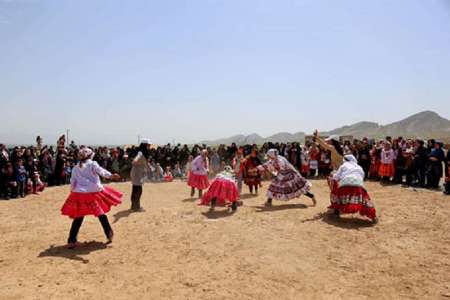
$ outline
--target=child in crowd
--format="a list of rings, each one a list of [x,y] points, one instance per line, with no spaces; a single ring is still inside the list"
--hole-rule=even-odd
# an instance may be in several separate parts
[[[155,181],[158,182],[162,182],[164,179],[164,172],[160,164],[158,162],[155,167],[154,178]]]
[[[379,170],[379,174],[380,178],[384,181],[391,181],[395,174],[395,154],[390,142],[385,142],[383,150],[382,148],[380,166]]]
[[[66,184],[69,184],[70,182],[71,175],[72,171],[72,166],[73,162],[69,161],[66,161],[65,164],[64,168],[64,172],[66,179]]]
[[[173,171],[173,177],[176,179],[181,179],[185,176],[183,176],[183,172],[181,168],[179,163],[176,163]]]
[[[37,171],[34,176],[35,176],[36,186],[36,192],[43,192],[46,187],[47,187],[47,183],[43,183],[40,177],[40,175]]]
[[[171,170],[171,168],[170,167],[166,167],[166,169],[163,175],[165,183],[166,182],[172,182],[173,180],[173,176]]]
[[[307,146],[305,146],[302,151],[300,156],[301,160],[301,168],[300,172],[303,177],[306,178],[309,176],[310,172],[310,166],[309,151]]]
[[[23,161],[22,159],[18,159],[16,168],[15,173],[16,171],[16,178],[18,189],[18,195],[23,198],[25,197],[26,193],[27,184],[28,180],[27,181],[28,177],[27,171],[24,165],[23,166]]]
[[[243,153],[244,153],[242,148],[237,151],[236,152],[234,159],[233,157],[232,165],[234,173],[236,178],[238,190],[240,195],[242,193],[243,179],[244,168],[243,161],[244,158]]]
[[[311,177],[315,177],[319,166],[320,152],[318,148],[314,142],[311,147],[309,155],[310,157],[309,166],[310,164],[310,170],[309,174]]]
[[[378,147],[374,144],[372,147],[371,151],[370,149],[370,154],[371,164],[369,170],[369,178],[372,179],[378,179],[379,174],[378,176],[380,165],[380,151]]]

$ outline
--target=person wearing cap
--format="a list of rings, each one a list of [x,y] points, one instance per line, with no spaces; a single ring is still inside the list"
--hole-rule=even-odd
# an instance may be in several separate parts
[[[79,153],[79,164],[73,168],[70,184],[71,184],[71,191],[61,210],[62,215],[66,215],[73,219],[68,240],[68,247],[72,249],[77,246],[77,236],[85,216],[92,215],[98,217],[109,243],[111,243],[113,238],[113,231],[106,215],[110,210],[111,206],[116,206],[120,204],[123,194],[108,186],[103,186],[100,181],[100,177],[118,181],[121,177],[117,174],[113,174],[99,166],[97,162],[93,161],[94,153],[90,148],[82,148]]]
[[[324,140],[320,138],[319,133],[317,130],[314,133],[314,138],[315,142],[319,143],[322,149],[326,150],[331,152],[331,165],[333,169],[333,170],[337,170],[342,164],[343,158],[344,153],[341,145],[339,142],[339,137],[336,135],[332,135],[326,139]]]
[[[132,162],[132,166],[130,174],[132,186],[131,203],[131,210],[136,212],[140,211],[143,212],[144,210],[141,206],[140,200],[142,195],[144,182],[147,180],[149,172],[150,145],[149,139],[142,139],[139,147],[139,151],[137,155]]]
[[[267,199],[266,206],[272,206],[272,199],[283,201],[288,201],[292,199],[300,197],[301,195],[305,195],[310,198],[315,206],[317,202],[314,196],[310,191],[312,185],[304,178],[301,175],[293,165],[285,158],[278,154],[278,149],[270,149],[267,153],[268,161],[257,167],[260,172],[266,171],[267,172],[271,172],[274,176],[271,183],[268,188],[267,193]]]
[[[189,175],[188,180],[188,184],[191,188],[191,197],[194,197],[196,188],[199,192],[199,198],[202,198],[203,194],[203,190],[209,187],[208,175],[209,171],[208,151],[204,148],[200,153],[192,162],[192,169]]]
[[[365,173],[361,166],[359,166],[357,160],[353,155],[349,154],[344,156],[343,163],[336,173],[334,174],[332,179],[330,199],[331,203],[329,209],[333,211],[335,216],[338,217],[342,214],[353,214],[358,212],[360,215],[368,217],[374,224],[378,222],[374,205],[364,186],[364,179]]]

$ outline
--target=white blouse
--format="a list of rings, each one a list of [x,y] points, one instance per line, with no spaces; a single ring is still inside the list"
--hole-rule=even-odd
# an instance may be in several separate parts
[[[100,167],[98,163],[89,159],[83,165],[81,169],[79,165],[77,165],[73,168],[71,178],[71,191],[81,193],[88,193],[99,192],[103,190],[103,186],[100,180],[100,176],[105,178],[109,178],[113,175],[110,172]]]

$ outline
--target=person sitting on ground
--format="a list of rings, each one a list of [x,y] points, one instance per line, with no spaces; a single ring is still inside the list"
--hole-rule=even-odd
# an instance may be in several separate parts
[[[170,167],[166,167],[166,169],[163,175],[163,178],[165,182],[172,182],[173,180],[173,176],[171,170],[171,168]]]

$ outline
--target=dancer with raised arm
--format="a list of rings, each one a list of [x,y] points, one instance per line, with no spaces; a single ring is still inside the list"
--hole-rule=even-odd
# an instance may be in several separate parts
[[[77,236],[85,216],[89,215],[93,215],[98,218],[102,226],[108,242],[111,243],[113,239],[113,231],[110,225],[106,214],[110,211],[111,206],[115,206],[121,203],[122,193],[117,191],[110,187],[101,185],[100,177],[118,181],[121,177],[117,174],[112,174],[98,165],[98,163],[92,160],[94,153],[90,148],[84,148],[79,151],[80,160],[79,164],[75,166],[72,172],[71,183],[71,192],[61,209],[62,215],[66,215],[73,219],[68,240],[68,246],[71,250],[77,246]]]

